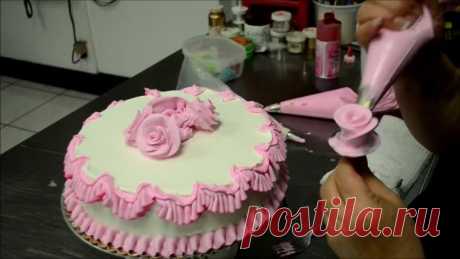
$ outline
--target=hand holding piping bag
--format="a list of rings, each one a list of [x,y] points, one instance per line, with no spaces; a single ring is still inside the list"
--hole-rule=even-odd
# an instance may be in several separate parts
[[[355,209],[351,221],[355,220],[356,213],[359,208],[370,207],[382,208],[382,220],[379,227],[392,226],[392,219],[397,209],[405,206],[401,199],[374,176],[368,168],[365,155],[353,159],[345,158],[341,160],[335,170],[321,187],[321,198],[328,200],[328,207],[334,206],[331,202],[334,197],[339,197],[342,203],[339,217],[343,217],[343,203],[345,198],[356,197]],[[425,64],[420,64],[420,61],[435,61],[439,66],[439,71],[432,77],[436,78],[455,73],[442,57],[442,54],[435,51],[424,53],[433,43],[426,38],[423,43],[414,48],[406,60],[398,64],[399,67],[385,84],[395,83],[395,90],[402,112],[405,121],[411,131],[418,140],[429,149],[433,147],[447,148],[443,145],[429,145],[435,143],[442,143],[437,136],[420,134],[425,132],[423,127],[426,114],[420,113],[414,114],[421,105],[414,105],[414,98],[427,107],[426,99],[422,94],[424,87],[423,83],[426,79],[417,80],[415,84],[406,84],[423,76],[414,73],[413,67],[423,68]],[[422,1],[411,0],[391,1],[377,1],[367,0],[362,6],[358,14],[359,27],[357,33],[358,39],[362,45],[367,47],[377,37],[381,36],[382,28],[393,30],[392,32],[402,32],[413,24],[426,9],[424,10]],[[331,247],[340,258],[424,258],[423,251],[420,242],[415,236],[413,231],[404,231],[402,236],[389,238],[368,236],[364,238],[338,236],[334,237],[328,237],[328,242]],[[375,101],[375,97],[382,95],[385,89],[380,88],[381,92],[375,91],[370,95],[364,93],[360,99],[362,105],[370,109]],[[435,31],[438,25],[436,15],[435,15],[431,29]],[[431,3],[426,3],[432,14],[437,14]],[[406,217],[406,222],[413,226],[413,221]],[[381,50],[386,52],[387,56],[392,49]],[[409,90],[415,95],[410,97]],[[447,130],[449,124],[443,124]],[[414,91],[414,87],[422,87]],[[431,89],[438,86],[433,84]],[[431,70],[434,64],[430,63]],[[409,77],[412,81],[407,81]]]
[[[374,151],[379,144],[378,137],[373,131],[378,124],[377,119],[373,118],[371,111],[394,82],[406,65],[414,56],[417,51],[428,41],[434,37],[433,22],[430,12],[427,7],[422,7],[422,14],[409,26],[407,22],[403,24],[402,30],[396,31],[383,28],[379,32],[374,39],[370,41],[368,48],[368,53],[359,90],[358,104],[349,104],[342,106],[335,112],[334,117],[336,122],[342,130],[329,140],[329,143],[336,152],[345,157],[357,157],[364,156]]]

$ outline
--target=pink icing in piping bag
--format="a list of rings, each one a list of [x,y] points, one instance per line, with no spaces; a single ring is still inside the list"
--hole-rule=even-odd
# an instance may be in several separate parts
[[[346,104],[357,103],[358,95],[350,88],[345,87],[333,90],[297,98],[284,101],[278,104],[274,104],[266,107],[265,110],[269,112],[273,112],[303,116],[329,119],[333,119],[334,114],[338,108]],[[375,107],[373,111],[380,112],[397,109],[398,105],[395,98],[393,90],[391,88],[381,101]]]
[[[357,96],[355,92],[348,87],[342,88],[302,97],[281,102],[280,105],[280,111],[283,113],[305,116],[323,118],[331,118],[335,111],[341,106],[345,104],[350,103],[356,102]]]
[[[433,24],[429,10],[424,5],[422,16],[409,28],[399,31],[381,30],[380,35],[375,39],[371,41],[369,46],[367,60],[364,70],[359,92],[358,104],[348,104],[339,108],[334,115],[334,119],[341,129],[335,136],[329,139],[329,145],[339,154],[346,157],[357,157],[364,156],[374,151],[378,146],[380,142],[377,134],[373,131],[378,123],[377,119],[373,118],[371,110],[379,101],[401,71],[404,66],[413,56],[421,46],[434,37]]]
[[[359,96],[358,103],[364,106],[372,109],[386,91],[391,85],[402,69],[418,50],[421,47],[428,41],[434,37],[433,23],[430,11],[424,5],[422,16],[417,19],[413,25],[406,29],[399,31],[395,31],[386,29],[382,29],[379,36],[371,41],[368,50],[367,60],[364,69],[359,91]]]

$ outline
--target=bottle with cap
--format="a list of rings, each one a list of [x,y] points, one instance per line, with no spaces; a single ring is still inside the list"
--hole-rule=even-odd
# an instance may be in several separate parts
[[[220,35],[221,31],[224,27],[225,21],[225,14],[223,10],[223,6],[221,5],[217,5],[217,6],[210,9],[208,17],[209,31],[209,35],[211,36],[215,36]]]
[[[315,60],[315,73],[316,77],[324,79],[332,79],[337,78],[340,69],[341,51],[340,45],[341,37],[341,22],[334,18],[334,13],[330,12],[326,12],[322,20],[318,21],[317,30]]]

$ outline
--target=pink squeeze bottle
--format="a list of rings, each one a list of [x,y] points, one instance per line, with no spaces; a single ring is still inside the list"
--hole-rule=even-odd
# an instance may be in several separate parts
[[[404,66],[425,43],[434,37],[433,23],[431,14],[426,6],[423,6],[423,15],[419,17],[413,25],[400,31],[394,31],[386,29],[381,30],[379,36],[371,41],[368,50],[367,60],[364,69],[359,91],[358,103],[363,106],[372,109],[383,95],[385,91],[389,88]]]

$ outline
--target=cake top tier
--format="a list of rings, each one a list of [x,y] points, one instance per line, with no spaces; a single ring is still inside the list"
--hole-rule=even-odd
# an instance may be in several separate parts
[[[190,223],[204,211],[208,210],[221,213],[234,212],[246,198],[245,192],[249,190],[262,191],[269,191],[277,177],[276,172],[281,162],[285,159],[286,151],[281,127],[256,103],[246,101],[230,92],[217,92],[194,86],[180,91],[161,92],[147,89],[146,95],[123,101],[114,102],[104,111],[95,113],[86,120],[79,134],[75,136],[69,145],[65,163],[65,173],[67,178],[73,178],[73,188],[82,202],[102,202],[122,218],[134,218],[142,216],[152,205],[157,204],[158,214],[179,224]],[[176,107],[178,102],[185,101],[187,106],[199,105],[189,111],[196,118],[184,126],[177,120],[168,120],[175,115],[164,116],[162,112],[152,111],[151,107],[165,100],[168,102],[168,107]],[[189,212],[191,218],[180,218],[187,208],[194,206],[195,213]],[[168,215],[168,210],[175,210],[174,215]],[[156,132],[150,133],[154,127]]]

